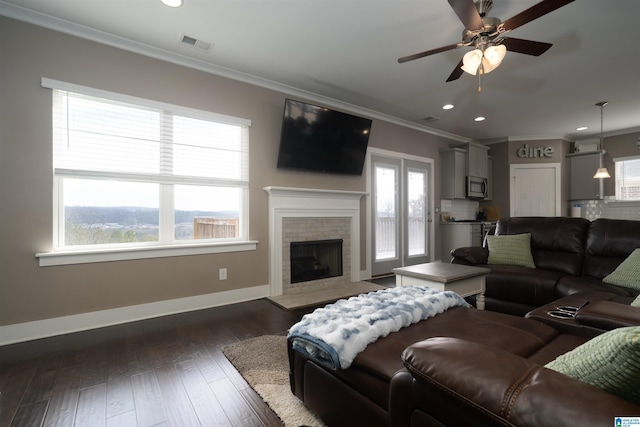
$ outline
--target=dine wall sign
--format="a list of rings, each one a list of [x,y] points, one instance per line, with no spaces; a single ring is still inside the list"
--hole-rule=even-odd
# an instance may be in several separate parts
[[[553,157],[554,153],[554,148],[550,146],[544,147],[531,147],[527,144],[524,144],[524,146],[518,149],[516,153],[519,158],[540,158],[544,157],[549,158]]]

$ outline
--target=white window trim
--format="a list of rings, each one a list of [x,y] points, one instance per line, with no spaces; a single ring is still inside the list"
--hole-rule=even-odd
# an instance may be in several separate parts
[[[56,251],[35,253],[40,267],[119,261],[197,255],[250,251],[256,250],[259,242],[254,240],[236,239],[232,240],[200,243],[178,243],[148,246],[119,247],[80,249],[57,249]],[[150,106],[162,109],[171,109],[175,112],[205,119],[233,125],[251,126],[250,120],[203,111],[116,93],[46,78],[41,78],[41,86],[45,88],[64,90],[119,101]],[[248,228],[248,194],[245,190],[245,208],[242,214]],[[53,221],[58,221],[59,211],[53,208],[54,214]],[[59,191],[54,191],[54,198],[58,195]],[[238,185],[238,182],[230,182],[231,185]],[[55,243],[58,236],[53,236]]]
[[[36,253],[40,267],[92,263],[131,260],[196,255],[249,251],[256,250],[258,241],[248,240],[198,244],[188,244],[157,246],[145,248],[138,247],[132,248],[116,248],[89,250],[75,250],[52,252]]]
[[[611,207],[640,207],[640,200],[619,200],[614,198],[610,199],[605,199],[605,203]],[[631,156],[612,158],[614,166],[616,162],[634,160],[640,160],[640,155],[635,156]]]

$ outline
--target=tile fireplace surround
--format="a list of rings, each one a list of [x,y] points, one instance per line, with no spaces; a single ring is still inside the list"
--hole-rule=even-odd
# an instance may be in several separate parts
[[[362,192],[280,187],[264,187],[269,196],[269,255],[270,277],[270,295],[275,296],[304,291],[306,286],[316,286],[331,283],[326,281],[303,282],[291,285],[290,276],[289,243],[296,240],[319,240],[329,238],[341,238],[350,244],[343,244],[343,276],[332,279],[337,280],[360,281],[360,200],[366,193]],[[289,232],[285,228],[295,224],[299,226]]]

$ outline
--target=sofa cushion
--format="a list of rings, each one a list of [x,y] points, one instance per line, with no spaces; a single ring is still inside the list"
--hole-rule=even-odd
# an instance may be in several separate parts
[[[556,287],[556,297],[559,298],[579,292],[606,292],[613,293],[629,300],[629,304],[635,297],[639,291],[633,289],[605,283],[601,280],[590,276],[564,276],[560,278]]]
[[[491,297],[532,306],[540,306],[548,303],[556,299],[556,284],[563,274],[555,270],[533,269],[518,266],[506,265],[485,265],[492,270],[486,277],[487,284],[485,292],[486,297]]]
[[[603,282],[629,288],[640,290],[640,248],[633,251],[612,273],[603,278]]]
[[[544,366],[546,367],[595,386],[625,399],[636,404],[640,404],[640,327],[635,326],[615,329],[598,336],[568,352],[560,356]]]
[[[522,233],[524,234],[497,236],[487,236],[487,244],[489,252],[488,257],[488,264],[493,264],[512,265],[532,268],[536,268],[531,252],[531,233]]]
[[[591,222],[583,218],[553,217],[513,217],[500,219],[496,227],[495,235],[509,235],[527,233],[531,233],[531,250],[535,264],[538,269],[554,270],[563,273],[577,276],[581,274],[584,257],[584,249],[588,231]]]
[[[639,295],[633,300],[630,305],[634,307],[640,307],[640,295]]]
[[[640,221],[605,219],[597,219],[592,222],[589,231],[585,249],[585,260],[582,274],[586,276],[590,276],[601,279],[610,274],[639,246],[640,226]]]

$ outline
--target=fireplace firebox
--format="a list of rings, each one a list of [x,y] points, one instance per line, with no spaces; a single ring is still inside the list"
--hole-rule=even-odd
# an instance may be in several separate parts
[[[292,242],[290,244],[291,278],[291,283],[296,283],[341,276],[343,275],[342,254],[343,239],[330,239],[328,240],[323,240]]]

